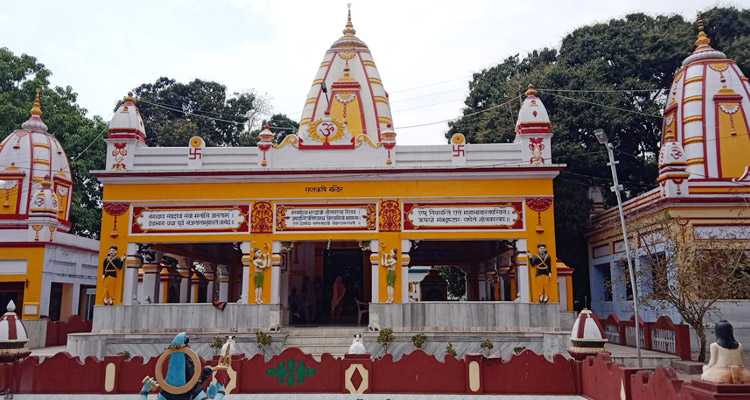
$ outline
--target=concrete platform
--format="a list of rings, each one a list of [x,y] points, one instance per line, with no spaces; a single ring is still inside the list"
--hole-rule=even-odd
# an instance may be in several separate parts
[[[388,352],[398,359],[404,354],[415,350],[410,338],[415,334],[422,333],[428,337],[423,350],[443,360],[448,343],[452,344],[459,357],[466,353],[478,353],[482,351],[480,345],[483,340],[488,339],[494,344],[493,355],[508,359],[517,348],[523,347],[548,357],[567,350],[569,332],[426,332],[395,332],[394,341],[389,347]],[[340,357],[347,352],[355,333],[362,333],[366,349],[376,358],[384,354],[384,348],[377,341],[378,332],[369,332],[365,327],[306,327],[304,328],[284,328],[277,332],[271,333],[272,343],[265,353],[267,357],[280,353],[285,347],[297,347],[317,358],[325,352]],[[160,355],[173,337],[175,333],[148,334],[83,333],[68,335],[67,353],[81,357],[92,356],[100,357],[126,352],[133,356],[138,355],[148,358]],[[216,332],[218,333],[190,333],[190,344],[194,351],[202,357],[209,358],[214,355],[214,351],[209,345],[216,336],[235,335],[236,352],[251,357],[259,352],[254,333]]]
[[[613,361],[626,367],[638,367],[637,350],[633,347],[631,347],[607,343],[604,348],[611,353]],[[642,354],[643,368],[671,367],[672,362],[680,360],[679,356],[648,350],[642,350]]]

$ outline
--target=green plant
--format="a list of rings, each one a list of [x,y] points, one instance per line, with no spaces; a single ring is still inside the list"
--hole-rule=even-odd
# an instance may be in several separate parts
[[[214,352],[217,355],[226,341],[226,338],[221,336],[214,336],[209,346]]]
[[[446,348],[446,354],[449,355],[450,355],[455,358],[457,356],[457,352],[452,344],[452,343],[449,342]]]
[[[518,355],[519,354],[526,350],[526,347],[524,346],[517,346],[519,347],[514,347],[513,350],[514,355]]]
[[[265,352],[265,349],[271,344],[272,340],[272,338],[270,334],[266,333],[259,329],[256,333],[256,342],[258,346],[261,350]]]
[[[480,346],[485,354],[486,355],[488,356],[494,347],[493,343],[488,339],[484,339],[481,343]]]
[[[385,352],[387,353],[388,347],[394,340],[393,330],[389,328],[384,328],[379,331],[379,333],[377,338],[377,342],[383,346]]]
[[[423,334],[416,334],[411,337],[411,340],[413,344],[416,348],[421,349],[424,344],[427,340],[427,337]]]
[[[120,351],[122,352],[118,352],[117,355],[126,358],[131,358],[131,356],[130,352],[126,351]]]

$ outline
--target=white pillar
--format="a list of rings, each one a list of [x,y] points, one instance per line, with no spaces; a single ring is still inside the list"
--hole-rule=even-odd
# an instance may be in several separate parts
[[[271,293],[270,304],[280,304],[280,293],[281,271],[281,254],[282,246],[280,241],[272,241],[272,248],[271,283]]]
[[[370,256],[371,266],[371,303],[379,303],[379,263],[380,259],[379,248],[379,240],[372,240],[370,242],[371,258]]]
[[[123,305],[131,305],[138,302],[138,270],[142,264],[140,256],[138,254],[138,245],[135,243],[129,243],[127,247],[124,277],[123,300]]]
[[[215,265],[207,264],[206,266],[207,268],[204,276],[205,276],[207,280],[206,293],[206,302],[211,303],[214,299],[213,292],[214,294]]]
[[[190,302],[193,303],[198,303],[199,298],[200,284],[200,280],[199,276],[197,272],[193,272],[191,278],[191,285],[190,289],[191,295]]]
[[[189,301],[190,268],[192,263],[192,260],[186,257],[179,257],[177,269],[180,276],[180,288],[179,303],[188,303]]]
[[[158,271],[159,267],[157,263],[143,264],[144,275],[143,276],[143,284],[141,293],[142,297],[139,302],[143,304],[149,303],[158,303],[158,299],[154,299],[154,295],[157,287]]]
[[[516,248],[518,252],[517,257],[517,268],[516,275],[518,295],[517,301],[524,303],[530,303],[530,287],[527,248],[527,243],[526,239],[519,239],[516,243]]]
[[[218,265],[217,270],[219,282],[219,287],[218,300],[222,302],[228,302],[229,286],[229,276],[228,267],[225,265]]]
[[[408,277],[410,260],[411,240],[401,240],[401,261],[400,265],[401,273],[401,303],[409,303],[409,289],[408,285],[409,279]]]
[[[252,258],[251,252],[252,248],[251,242],[243,242],[239,245],[243,255],[242,260],[243,269],[242,273],[241,292],[241,296],[238,303],[244,304],[248,304],[250,295],[249,291],[250,287],[250,265]]]

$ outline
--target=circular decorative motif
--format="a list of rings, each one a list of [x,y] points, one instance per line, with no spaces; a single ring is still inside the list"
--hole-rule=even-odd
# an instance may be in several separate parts
[[[344,128],[342,123],[329,117],[325,117],[315,121],[310,125],[309,130],[310,138],[321,143],[329,143],[334,142],[340,139],[344,136]]]
[[[670,152],[670,154],[674,160],[678,160],[683,156],[683,152],[678,148],[677,147],[673,147]]]
[[[466,144],[466,140],[465,136],[461,133],[456,133],[452,135],[450,140],[451,144],[458,145]]]
[[[194,136],[190,138],[189,143],[190,147],[193,148],[198,148],[205,147],[205,141],[199,136]]]
[[[155,379],[161,388],[168,393],[177,395],[186,393],[193,388],[200,378],[201,372],[201,364],[197,354],[188,347],[183,347],[178,349],[170,348],[168,349],[160,355],[157,361],[155,369]],[[194,368],[193,376],[182,386],[174,386],[166,382],[163,375],[163,365],[166,359],[174,353],[184,353],[192,361]]]

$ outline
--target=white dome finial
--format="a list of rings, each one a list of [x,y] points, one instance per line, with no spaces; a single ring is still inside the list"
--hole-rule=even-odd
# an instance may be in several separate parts
[[[16,308],[16,306],[13,300],[11,299],[6,307],[7,312],[15,312]]]

